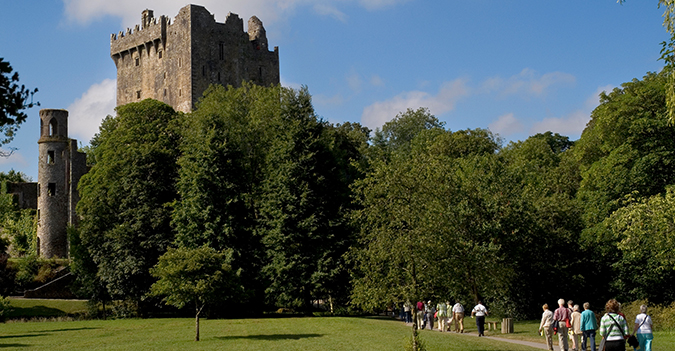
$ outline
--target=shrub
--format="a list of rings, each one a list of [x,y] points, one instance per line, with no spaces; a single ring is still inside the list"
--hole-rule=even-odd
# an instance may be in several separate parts
[[[675,331],[675,301],[669,305],[659,305],[651,304],[646,300],[638,300],[627,304],[622,304],[622,311],[626,316],[629,326],[633,327],[633,323],[637,314],[639,314],[639,307],[644,304],[648,306],[647,314],[651,316],[653,324],[653,329],[656,331]]]
[[[12,309],[10,305],[10,301],[8,298],[4,297],[0,297],[0,322],[4,323],[6,319],[8,314],[10,313]]]

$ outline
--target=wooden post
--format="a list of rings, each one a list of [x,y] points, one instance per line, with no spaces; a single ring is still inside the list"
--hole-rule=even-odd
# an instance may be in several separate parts
[[[503,318],[502,322],[501,329],[502,334],[512,333],[514,332],[513,323],[512,319],[510,318]]]

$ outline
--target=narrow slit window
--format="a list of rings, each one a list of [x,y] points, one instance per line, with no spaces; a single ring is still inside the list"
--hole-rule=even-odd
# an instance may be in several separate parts
[[[221,42],[219,44],[219,58],[220,60],[224,60],[224,44],[225,43]]]
[[[139,99],[141,98],[141,91],[139,90],[137,91],[136,92],[136,98]]]
[[[48,196],[55,196],[56,194],[56,183],[48,183],[48,187],[47,192],[48,192]]]
[[[163,55],[163,51],[159,51],[158,54],[158,58],[161,59]]]
[[[55,152],[52,150],[48,150],[47,157],[47,163],[50,164],[54,164],[55,160],[54,161],[55,156]]]
[[[140,64],[140,60],[141,59],[137,58],[135,60],[135,66],[139,66]]]

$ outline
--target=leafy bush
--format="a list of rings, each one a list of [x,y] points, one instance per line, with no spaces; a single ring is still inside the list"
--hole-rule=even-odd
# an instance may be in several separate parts
[[[648,306],[647,314],[651,316],[653,324],[653,329],[656,331],[675,331],[675,301],[669,305],[659,305],[651,304],[646,300],[638,300],[627,304],[622,305],[622,312],[626,315],[629,325],[632,327],[636,316],[639,312],[640,306],[644,304]]]
[[[6,319],[9,312],[11,312],[12,308],[11,308],[9,299],[5,297],[0,297],[0,322],[5,322]]]

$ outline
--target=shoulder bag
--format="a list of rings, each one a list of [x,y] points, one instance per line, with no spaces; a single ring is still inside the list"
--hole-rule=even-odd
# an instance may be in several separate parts
[[[631,335],[627,338],[627,342],[630,346],[634,348],[638,348],[639,347],[639,343],[635,335],[642,325],[645,323],[648,316],[648,315],[645,314],[645,317],[638,327],[634,332],[635,333]]]

